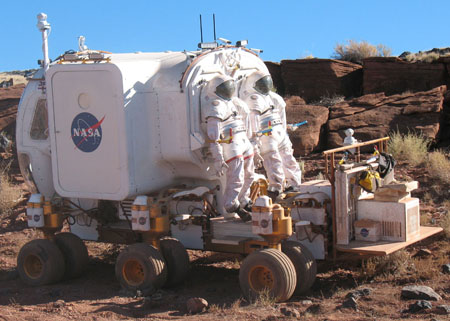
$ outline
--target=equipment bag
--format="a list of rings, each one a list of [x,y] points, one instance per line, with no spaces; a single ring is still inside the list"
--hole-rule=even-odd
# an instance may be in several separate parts
[[[392,171],[394,167],[396,164],[396,162],[392,155],[387,153],[381,152],[379,156],[379,161],[378,172],[381,178],[383,178]]]
[[[376,189],[381,186],[381,178],[379,173],[378,172],[371,169],[367,169],[359,174],[358,181],[358,185],[360,186],[366,191],[371,193],[375,192]]]

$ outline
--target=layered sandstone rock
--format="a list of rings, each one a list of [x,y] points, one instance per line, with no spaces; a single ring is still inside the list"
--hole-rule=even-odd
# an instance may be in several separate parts
[[[363,84],[363,94],[383,92],[387,95],[398,94],[409,91],[415,92],[420,91],[426,91],[447,83],[448,76],[445,64],[440,62],[432,63],[419,62],[411,63],[400,59],[396,57],[373,57],[364,59],[363,64],[364,71]]]
[[[320,100],[323,97],[332,97],[336,95],[348,97],[353,97],[361,95],[362,81],[362,68],[360,65],[344,61],[328,59],[300,59],[296,60],[285,60],[281,61],[281,75],[284,85],[286,96],[300,96],[309,103]]]
[[[17,114],[17,110],[21,95],[23,91],[25,86],[24,84],[21,84],[6,88],[0,88],[0,132],[4,131],[10,136],[15,136],[15,123]]]
[[[438,147],[442,147],[447,148],[450,144],[450,90],[447,90],[444,95],[444,102],[441,120],[441,129],[439,135],[439,140]]]
[[[298,123],[306,120],[308,123],[299,127],[294,131],[288,131],[289,136],[293,144],[294,152],[294,156],[303,156],[309,154],[315,150],[322,149],[326,146],[321,146],[321,142],[327,142],[324,136],[329,113],[328,108],[322,106],[306,105],[303,99],[297,96],[293,96],[286,100],[287,105],[286,108],[286,115],[288,123]]]
[[[404,134],[410,131],[420,132],[431,139],[436,140],[440,127],[441,112],[443,108],[444,94],[446,91],[446,86],[441,86],[428,91],[413,93],[409,92],[397,95],[387,96],[383,93],[371,94],[339,103],[334,106],[330,109],[330,115],[328,123],[328,148],[333,148],[341,146],[345,136],[344,131],[349,127],[353,128],[355,132],[354,137],[359,140],[364,141],[375,139],[386,136],[392,131],[399,131]]]

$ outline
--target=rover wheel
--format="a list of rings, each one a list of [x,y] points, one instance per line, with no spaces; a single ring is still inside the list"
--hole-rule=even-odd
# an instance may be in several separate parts
[[[160,248],[163,256],[167,265],[168,272],[168,276],[166,284],[168,286],[172,286],[181,283],[186,277],[188,273],[189,269],[189,257],[187,252],[185,248],[182,243],[178,240],[174,238],[169,237],[165,237],[160,240]]]
[[[125,248],[119,255],[116,262],[115,269],[116,276],[122,287],[128,290],[134,291],[138,290],[153,291],[163,286],[167,278],[167,268],[161,253],[154,247],[145,243],[136,243]]]
[[[289,257],[293,264],[295,268],[297,277],[297,282],[295,292],[297,294],[301,294],[307,291],[311,287],[315,280],[317,271],[317,265],[315,260],[312,254],[305,246],[298,242],[292,241],[286,241],[282,243],[282,251]]]
[[[79,237],[72,233],[64,232],[55,235],[54,241],[63,254],[65,261],[65,272],[64,277],[69,278],[74,278],[79,276],[83,273],[86,268],[88,264],[89,258],[87,249],[83,241]]]
[[[296,282],[296,276],[295,269],[292,262],[285,254],[278,250],[274,249],[267,249],[254,252],[245,258],[241,266],[239,276],[240,286],[245,297],[250,300],[256,299],[261,293],[265,293],[279,302],[288,300],[292,295],[295,289]]]
[[[34,286],[39,286],[54,283],[61,280],[65,271],[65,265],[64,258],[62,253],[55,243],[47,239],[37,239],[29,242],[22,247],[17,258],[17,269],[20,277],[26,284]]]

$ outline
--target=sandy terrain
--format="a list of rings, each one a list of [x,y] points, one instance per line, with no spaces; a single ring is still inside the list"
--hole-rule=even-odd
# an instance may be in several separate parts
[[[429,320],[433,317],[444,321],[448,316],[438,314],[436,306],[442,304],[450,305],[450,275],[439,272],[441,265],[450,262],[450,241],[442,236],[437,236],[410,247],[390,266],[385,266],[384,273],[370,274],[370,261],[365,261],[366,271],[361,268],[362,261],[342,257],[336,264],[331,261],[319,262],[318,278],[309,293],[303,296],[294,296],[287,302],[278,304],[263,298],[250,304],[242,298],[238,283],[239,263],[243,257],[239,255],[230,255],[196,251],[189,251],[191,266],[190,274],[184,284],[174,288],[165,288],[148,297],[130,296],[122,291],[114,276],[114,262],[120,250],[120,246],[87,242],[90,259],[89,267],[82,277],[43,287],[31,287],[24,284],[18,277],[15,267],[17,254],[23,244],[39,236],[39,232],[27,228],[23,204],[0,223],[0,320],[115,320],[130,319],[167,320],[183,319],[190,320],[291,320],[299,317],[311,320]],[[413,177],[420,181],[421,187],[414,195],[423,198],[422,213],[424,219],[438,223],[446,213],[442,207],[450,190],[440,188],[441,195],[435,193],[434,182],[428,178],[425,167],[412,170],[401,164],[397,168],[397,178]],[[405,300],[400,297],[402,286],[416,284],[431,286],[443,299],[433,303],[433,310],[418,314],[401,313],[416,300]],[[341,307],[348,292],[364,288],[371,288],[371,294],[357,301],[357,310]],[[192,297],[202,297],[209,302],[209,309],[201,314],[191,315],[186,312],[186,301]],[[319,174],[322,164],[321,156],[305,157],[305,180],[314,179]],[[421,247],[431,250],[431,256],[421,259],[411,258]],[[13,178],[16,185],[23,182],[15,167]]]

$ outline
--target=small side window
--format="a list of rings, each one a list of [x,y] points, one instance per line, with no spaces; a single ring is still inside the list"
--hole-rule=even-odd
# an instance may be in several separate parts
[[[48,137],[48,115],[47,110],[46,99],[39,99],[37,103],[34,115],[31,126],[30,135],[31,139],[36,140],[46,140]]]

